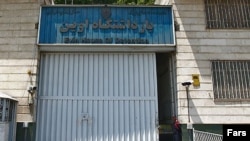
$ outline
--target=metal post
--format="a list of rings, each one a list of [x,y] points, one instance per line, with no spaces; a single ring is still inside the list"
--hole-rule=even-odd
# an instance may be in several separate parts
[[[188,116],[188,121],[187,125],[188,137],[189,141],[193,141],[193,127],[191,123],[190,124],[190,119],[189,104],[189,86],[193,83],[191,82],[186,82],[182,83],[183,87],[184,85],[186,89],[187,102]]]
[[[189,102],[189,85],[184,86],[186,87],[187,101],[188,116],[188,126],[187,124],[188,135],[189,141],[193,141],[193,128],[191,123],[190,122],[190,117]]]
[[[188,135],[189,141],[193,141],[193,129],[187,129],[188,131]]]
[[[188,116],[188,123],[190,123],[190,118],[189,105],[189,85],[184,86],[186,87],[186,92],[187,98],[187,102]]]
[[[28,122],[24,122],[23,124],[24,132],[24,141],[27,141],[28,127]]]

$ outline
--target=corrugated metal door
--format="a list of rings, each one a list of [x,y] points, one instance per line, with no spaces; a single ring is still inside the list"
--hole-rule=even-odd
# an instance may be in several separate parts
[[[158,140],[157,129],[158,118],[156,68],[155,53],[62,53],[47,53],[41,55],[40,77],[38,98],[37,121],[37,126],[36,141],[154,141]]]

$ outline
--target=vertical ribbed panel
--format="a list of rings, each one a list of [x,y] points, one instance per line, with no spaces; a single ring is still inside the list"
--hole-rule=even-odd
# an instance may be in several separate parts
[[[156,72],[155,53],[105,53],[107,54],[99,53],[74,54],[66,53],[54,54],[42,54],[41,59],[38,101],[37,130],[36,141],[127,141],[156,141],[158,137],[156,124],[158,119]]]

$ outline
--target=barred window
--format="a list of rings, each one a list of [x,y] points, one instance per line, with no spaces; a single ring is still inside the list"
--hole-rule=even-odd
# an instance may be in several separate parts
[[[207,28],[210,29],[239,29],[250,28],[250,0],[205,0],[205,6],[206,16]]]
[[[250,100],[250,61],[212,61],[211,63],[212,75],[213,85],[214,99],[217,100]]]

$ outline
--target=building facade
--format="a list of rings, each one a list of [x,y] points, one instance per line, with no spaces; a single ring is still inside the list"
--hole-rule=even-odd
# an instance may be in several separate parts
[[[190,87],[191,102],[190,109],[191,119],[193,123],[216,123],[220,124],[243,123],[249,123],[247,111],[249,107],[249,102],[247,102],[249,91],[249,82],[241,82],[249,78],[249,27],[243,24],[249,23],[249,16],[247,16],[249,11],[249,2],[245,1],[241,3],[229,0],[221,2],[205,0],[191,0],[189,1],[175,1],[173,5],[175,13],[175,19],[179,25],[179,29],[176,33],[177,47],[176,45],[177,75],[178,103],[179,103],[178,108],[179,117],[182,122],[187,122],[187,111],[185,95],[185,90],[180,84],[180,83],[192,78],[192,74],[199,74],[200,78],[200,87]],[[246,71],[246,74],[241,73],[241,76],[234,74],[236,67]],[[246,67],[236,66],[241,63],[246,63]],[[216,67],[216,61],[221,63]],[[229,72],[219,72],[221,70],[225,70]],[[234,63],[236,61],[235,67],[230,63]],[[242,12],[241,16],[237,11]],[[247,7],[240,7],[244,5]],[[245,8],[247,9],[244,14]],[[228,10],[228,12],[222,10]],[[219,74],[216,73],[218,70]]]
[[[121,45],[122,36],[116,45],[106,44],[95,46],[89,44],[104,42],[98,38],[94,41],[85,39],[81,42],[71,39],[51,35],[59,34],[45,28],[50,26],[43,22],[51,18],[52,22],[55,17],[48,17],[43,20],[42,10],[55,8],[59,5],[51,5],[51,1],[35,0],[9,0],[0,2],[0,91],[13,97],[18,100],[17,117],[17,140],[23,140],[23,123],[29,123],[28,134],[32,140],[59,140],[64,137],[68,140],[79,139],[130,140],[161,140],[157,134],[163,132],[170,133],[171,116],[177,116],[181,124],[201,125],[205,128],[213,124],[217,128],[224,124],[249,124],[250,68],[250,34],[249,30],[250,22],[250,3],[245,0],[237,1],[229,0],[220,2],[215,0],[175,0],[155,1],[155,7],[164,8],[169,7],[173,13],[172,21],[173,37],[170,43],[158,41],[165,40],[167,36],[157,38],[158,43],[147,45],[148,40],[129,41],[126,34],[126,43]],[[188,88],[188,98],[186,86],[181,85],[185,82],[193,82]],[[85,20],[92,28],[98,25]],[[50,133],[62,127],[52,137]],[[79,123],[74,121],[78,116],[82,119]],[[80,93],[86,93],[88,97],[81,97]],[[51,12],[56,13],[60,13],[60,8]],[[78,44],[76,45],[66,45],[70,42]],[[131,41],[135,47],[126,44]],[[107,126],[112,127],[111,130],[105,130]],[[69,27],[74,27],[74,20]],[[82,127],[75,128],[81,123]],[[94,125],[90,130],[89,124]],[[88,78],[81,81],[81,77]],[[117,97],[123,93],[124,97]],[[56,21],[60,21],[59,15]],[[63,27],[60,32],[64,33]],[[59,39],[62,43],[58,44]],[[89,93],[93,93],[92,97]]]

